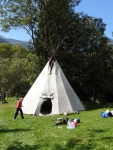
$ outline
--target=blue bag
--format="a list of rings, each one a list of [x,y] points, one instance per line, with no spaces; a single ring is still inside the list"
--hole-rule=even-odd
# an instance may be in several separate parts
[[[100,113],[101,117],[106,118],[110,117],[109,116],[109,112],[102,112]]]

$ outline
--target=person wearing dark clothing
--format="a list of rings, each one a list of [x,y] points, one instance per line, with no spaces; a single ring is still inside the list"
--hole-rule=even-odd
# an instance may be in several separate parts
[[[22,120],[23,119],[24,119],[23,113],[22,108],[21,110],[23,98],[20,98],[18,101],[16,108],[16,111],[13,119],[16,119],[17,115],[18,117],[18,112],[20,112]]]

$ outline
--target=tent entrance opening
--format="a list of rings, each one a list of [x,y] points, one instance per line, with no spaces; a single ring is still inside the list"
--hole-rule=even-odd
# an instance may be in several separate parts
[[[50,114],[52,110],[52,105],[51,98],[47,98],[43,103],[41,107],[40,113],[44,115]]]

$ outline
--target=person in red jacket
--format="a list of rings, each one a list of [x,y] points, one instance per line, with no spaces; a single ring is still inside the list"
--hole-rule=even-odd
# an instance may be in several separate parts
[[[20,98],[18,101],[16,108],[16,111],[13,119],[17,119],[16,118],[18,115],[19,110],[20,111],[21,117],[23,120],[24,118],[23,113],[22,108],[21,110],[23,98]]]

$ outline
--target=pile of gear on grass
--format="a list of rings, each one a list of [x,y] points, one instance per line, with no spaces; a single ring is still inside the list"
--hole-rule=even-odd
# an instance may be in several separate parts
[[[1,103],[9,103],[5,100],[8,98],[8,92],[4,93],[0,93],[0,99]]]
[[[76,124],[80,123],[80,119],[79,118],[71,119],[70,119],[66,117],[67,118],[56,118],[58,119],[54,120],[53,125],[56,126],[66,124],[67,125],[67,129],[73,129],[78,125]],[[79,112],[74,112],[75,114],[79,114]],[[64,113],[64,115],[68,115],[68,113]],[[59,128],[60,128],[60,127],[59,126]]]
[[[104,118],[113,117],[113,110],[111,111],[108,110],[108,108],[105,112],[101,112],[100,115],[103,119]]]

